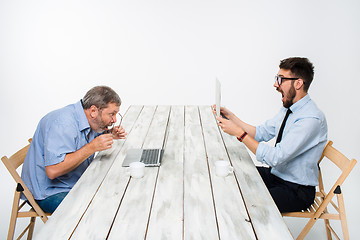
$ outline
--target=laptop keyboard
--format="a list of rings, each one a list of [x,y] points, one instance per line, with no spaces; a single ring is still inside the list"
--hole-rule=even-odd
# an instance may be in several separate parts
[[[157,149],[144,149],[142,153],[140,162],[143,162],[145,164],[157,164],[158,162],[159,155],[160,151]]]

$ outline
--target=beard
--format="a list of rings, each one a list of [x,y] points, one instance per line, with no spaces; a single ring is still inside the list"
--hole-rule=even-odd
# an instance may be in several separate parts
[[[284,96],[283,105],[285,108],[289,108],[293,103],[293,99],[295,98],[296,94],[296,93],[293,82],[292,81],[291,88],[290,87],[289,92],[285,95],[282,91],[282,93]]]
[[[102,114],[98,115],[96,119],[94,119],[95,124],[98,126],[98,130],[96,130],[96,132],[101,133],[106,130],[108,130],[108,127],[112,126],[112,124],[106,124],[103,120],[101,116],[101,115]]]

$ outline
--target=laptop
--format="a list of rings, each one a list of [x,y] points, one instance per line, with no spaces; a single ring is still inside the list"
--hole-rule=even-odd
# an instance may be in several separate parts
[[[222,114],[221,114],[220,110],[221,104],[221,85],[220,81],[216,78],[215,92],[215,96],[216,112],[216,116],[218,117],[220,116],[226,119],[228,119],[227,117]]]
[[[218,117],[220,116],[220,112],[221,96],[221,86],[220,81],[216,78],[215,92],[215,96],[216,112],[216,116]]]
[[[161,161],[163,153],[163,149],[129,149],[126,155],[122,165],[123,167],[127,167],[133,162],[142,162],[144,163],[146,167],[157,167],[161,165]]]

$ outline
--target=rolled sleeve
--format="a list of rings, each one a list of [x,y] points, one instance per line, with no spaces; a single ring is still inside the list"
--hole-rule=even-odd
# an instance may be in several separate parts
[[[269,128],[267,125],[256,126],[256,132],[255,137],[254,139],[259,142],[265,141],[266,142],[273,138],[274,136],[274,132],[272,127]]]
[[[71,153],[76,151],[77,149],[76,145],[77,131],[76,127],[72,125],[64,124],[59,125],[54,123],[49,129],[45,140],[44,151],[45,166],[53,165],[61,162],[64,160],[67,153]]]
[[[270,147],[262,142],[260,142],[257,148],[256,153],[256,157],[257,161],[262,162],[260,163],[265,163],[264,159],[268,148]]]

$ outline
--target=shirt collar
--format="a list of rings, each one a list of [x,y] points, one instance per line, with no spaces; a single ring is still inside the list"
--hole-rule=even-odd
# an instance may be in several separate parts
[[[305,96],[291,106],[290,105],[290,109],[293,113],[295,112],[299,109],[303,107],[306,103],[310,101],[311,99],[309,95],[310,94],[306,94]]]
[[[81,103],[81,101],[77,101],[79,102],[75,103],[75,111],[76,113],[79,126],[79,130],[82,131],[88,129],[90,129],[90,125],[84,111],[84,109]]]

